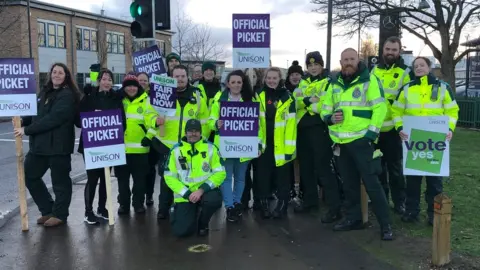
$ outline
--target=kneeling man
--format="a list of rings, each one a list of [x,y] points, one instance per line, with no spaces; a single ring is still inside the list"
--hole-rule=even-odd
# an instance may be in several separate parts
[[[222,184],[226,177],[226,173],[224,168],[217,148],[205,138],[201,138],[201,124],[199,120],[191,119],[186,122],[185,130],[186,136],[182,138],[181,142],[176,145],[172,148],[164,174],[166,184],[174,192],[174,204],[170,210],[170,220],[174,235],[181,237],[192,235],[197,228],[198,235],[203,236],[208,234],[210,220],[213,215],[222,205],[222,196],[218,187]],[[197,207],[202,208],[197,216]]]

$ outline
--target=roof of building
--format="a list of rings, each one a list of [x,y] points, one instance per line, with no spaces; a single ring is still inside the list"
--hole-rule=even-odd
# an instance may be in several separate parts
[[[56,5],[44,2],[31,0],[30,3],[30,7],[32,8],[44,10],[82,18],[93,20],[97,20],[102,16],[102,21],[113,24],[128,27],[130,27],[131,21],[125,20],[120,19],[107,16],[103,16],[97,13],[88,12],[63,6]],[[27,1],[11,0],[12,1],[7,1],[7,5],[16,5],[27,6]],[[175,33],[168,30],[162,31],[157,30],[156,33],[171,36]]]
[[[480,37],[475,39],[469,40],[468,41],[461,44],[462,46],[471,47],[475,47],[480,46]]]

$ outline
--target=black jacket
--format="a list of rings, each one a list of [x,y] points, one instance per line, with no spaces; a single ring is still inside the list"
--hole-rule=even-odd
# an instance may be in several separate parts
[[[38,99],[37,110],[37,115],[23,118],[22,124],[25,134],[29,136],[29,152],[38,155],[68,155],[73,153],[75,140],[75,132],[74,123],[77,107],[73,91],[65,87],[58,89],[47,89],[41,92]]]
[[[89,85],[87,85],[84,90],[85,94],[83,98],[80,103],[79,108],[75,121],[75,125],[79,128],[81,128],[81,123],[80,112],[90,112],[98,110],[109,110],[120,109],[122,112],[123,125],[125,131],[126,125],[126,119],[122,101],[123,95],[122,96],[123,90],[116,92],[112,89],[107,92],[100,92],[98,87],[92,87]],[[84,154],[83,139],[82,134],[79,141],[78,152]]]

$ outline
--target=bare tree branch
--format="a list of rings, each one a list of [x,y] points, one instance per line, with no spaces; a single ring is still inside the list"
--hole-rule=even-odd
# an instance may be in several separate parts
[[[21,21],[22,16],[26,16],[26,12],[23,14],[18,14],[18,12],[11,12],[12,9],[7,2],[7,0],[0,0],[0,55],[9,56],[13,56],[15,54],[19,54],[14,56],[19,56],[21,52],[18,49],[20,45],[15,42],[11,41],[22,39],[18,39],[19,33],[23,37],[26,33],[22,31],[19,31],[20,27]]]
[[[459,54],[458,55],[455,60],[455,62],[454,60],[455,65],[459,62],[469,53],[476,52],[480,52],[480,49],[474,48],[470,49],[468,49]]]

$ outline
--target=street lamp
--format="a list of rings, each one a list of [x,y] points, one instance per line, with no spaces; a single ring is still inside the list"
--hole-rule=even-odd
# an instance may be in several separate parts
[[[421,1],[418,6],[418,9],[426,9],[430,8],[430,5],[427,0],[421,0]]]

